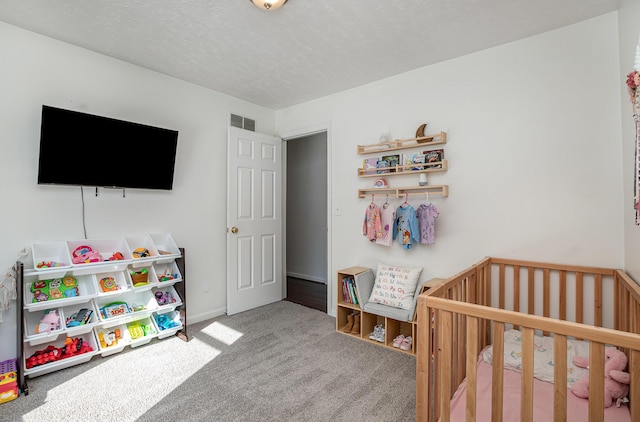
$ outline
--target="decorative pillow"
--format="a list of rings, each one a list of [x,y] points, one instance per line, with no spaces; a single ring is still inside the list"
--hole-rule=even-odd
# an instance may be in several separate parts
[[[405,268],[396,266],[392,266],[379,263],[377,269],[374,285],[369,301],[401,309],[410,310],[413,305],[415,291],[422,268]]]

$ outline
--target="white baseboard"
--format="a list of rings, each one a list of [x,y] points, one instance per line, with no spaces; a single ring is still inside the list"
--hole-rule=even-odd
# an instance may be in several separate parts
[[[226,314],[226,308],[221,308],[219,309],[194,315],[188,314],[187,317],[187,326],[203,321],[217,317]]]
[[[306,280],[323,283],[323,284],[327,284],[327,280],[321,277],[314,276],[310,275],[287,271],[287,276],[301,279]]]

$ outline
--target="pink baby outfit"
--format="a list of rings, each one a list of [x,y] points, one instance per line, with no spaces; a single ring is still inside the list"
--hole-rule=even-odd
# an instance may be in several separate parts
[[[366,209],[364,221],[363,226],[363,235],[367,236],[368,239],[373,242],[377,239],[382,236],[382,231],[381,216],[380,211],[376,204],[372,202]]]

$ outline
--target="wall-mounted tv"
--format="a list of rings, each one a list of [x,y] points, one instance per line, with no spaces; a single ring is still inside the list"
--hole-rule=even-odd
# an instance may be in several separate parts
[[[178,135],[177,131],[43,105],[42,114],[38,176],[38,184],[67,185],[146,189],[172,190]]]

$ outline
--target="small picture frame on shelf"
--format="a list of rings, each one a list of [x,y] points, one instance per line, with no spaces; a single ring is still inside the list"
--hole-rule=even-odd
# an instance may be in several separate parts
[[[425,158],[425,164],[434,163],[438,164],[427,165],[424,167],[429,168],[442,168],[442,163],[441,163],[444,158],[444,149],[437,149],[424,152]]]
[[[401,164],[400,159],[400,155],[396,154],[397,155],[387,155],[380,158],[388,163],[388,167],[391,167],[390,172],[396,172],[396,167]]]

